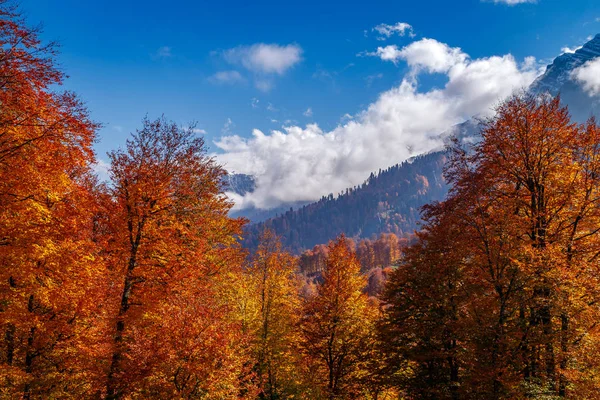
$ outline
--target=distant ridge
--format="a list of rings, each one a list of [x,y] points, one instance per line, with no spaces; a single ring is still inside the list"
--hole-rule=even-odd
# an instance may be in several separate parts
[[[533,93],[539,94],[547,92],[555,96],[560,94],[562,102],[568,105],[574,119],[580,122],[583,122],[593,115],[600,116],[600,99],[591,97],[583,91],[580,85],[572,79],[571,75],[574,70],[587,62],[600,57],[600,33],[573,53],[564,53],[554,59],[552,63],[548,65],[545,72],[533,82],[529,89]]]
[[[248,234],[244,245],[250,248],[256,246],[258,233],[267,226],[282,237],[285,245],[295,253],[326,242],[343,232],[350,237],[368,238],[380,233],[394,233],[400,236],[409,235],[417,228],[420,220],[420,207],[430,202],[442,200],[449,189],[443,179],[443,168],[447,156],[444,150],[416,157],[377,173],[373,173],[362,185],[350,189],[336,197],[330,195],[291,211],[290,205],[280,207],[277,212],[283,214],[246,227]],[[600,33],[573,53],[565,53],[558,56],[530,86],[527,91],[536,94],[549,93],[553,95],[560,94],[562,102],[567,105],[575,120],[582,122],[593,115],[600,116],[600,99],[590,97],[571,77],[573,70],[600,56]],[[452,128],[451,133],[464,140],[477,139],[478,126],[475,120],[469,120]],[[441,136],[449,136],[450,132]],[[263,211],[266,216],[269,211]]]
[[[420,206],[436,199],[441,199],[446,195],[448,187],[442,176],[446,157],[446,152],[436,152],[420,156],[372,174],[363,184],[349,189],[337,196],[331,195],[325,196],[318,201],[294,210],[290,210],[279,216],[266,221],[248,226],[245,242],[246,247],[253,248],[257,245],[259,232],[266,228],[270,228],[280,235],[285,246],[296,253],[320,243],[324,243],[343,232],[349,237],[368,238],[382,232],[390,232],[402,237],[412,234],[420,218]]]

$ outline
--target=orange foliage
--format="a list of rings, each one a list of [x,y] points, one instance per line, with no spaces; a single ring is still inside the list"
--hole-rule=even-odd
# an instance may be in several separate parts
[[[238,392],[237,379],[244,363],[236,356],[237,349],[244,343],[234,321],[228,318],[228,305],[219,299],[220,286],[226,274],[240,268],[242,257],[237,241],[243,221],[230,219],[227,214],[231,204],[221,193],[220,181],[224,171],[205,155],[203,140],[195,136],[192,127],[183,129],[163,119],[154,121],[144,120],[143,127],[127,143],[126,149],[111,153],[112,202],[109,209],[109,260],[116,290],[112,305],[114,311],[115,335],[111,364],[108,373],[107,398],[117,398],[128,394],[143,396],[174,397],[199,396],[204,393],[216,398]]]
[[[90,393],[101,375],[94,357],[101,349],[101,342],[96,340],[103,326],[92,322],[98,310],[99,288],[105,286],[104,268],[92,239],[92,218],[96,208],[95,200],[90,189],[94,183],[89,169],[94,160],[92,145],[97,126],[89,119],[87,111],[72,93],[53,93],[48,87],[62,82],[63,75],[54,67],[54,46],[41,44],[36,31],[25,27],[17,9],[3,3],[0,9],[0,104],[0,230],[0,314],[4,340],[0,348],[0,378],[3,395],[21,393],[23,398],[40,395],[58,397],[71,393],[76,396]]]
[[[497,115],[483,126],[483,140],[469,153],[456,147],[447,175],[453,186],[447,201],[427,208],[425,229],[399,269],[392,276],[385,295],[389,305],[382,331],[385,337],[392,335],[401,338],[390,351],[405,357],[410,374],[403,375],[405,385],[421,395],[444,397],[521,398],[544,394],[586,396],[600,388],[595,377],[600,373],[600,365],[586,354],[600,343],[596,327],[600,313],[595,305],[600,299],[597,257],[600,252],[600,169],[600,130],[593,120],[582,127],[571,123],[566,109],[561,107],[559,99],[539,98],[526,95],[514,98],[499,107]]]
[[[317,293],[305,301],[300,327],[302,334],[301,348],[306,362],[307,374],[314,384],[308,398],[360,398],[367,388],[361,384],[368,374],[366,370],[372,345],[372,327],[377,314],[363,291],[367,281],[360,271],[360,264],[345,237],[341,236],[335,242],[331,242],[328,247],[329,252],[322,275],[322,283],[317,286]]]

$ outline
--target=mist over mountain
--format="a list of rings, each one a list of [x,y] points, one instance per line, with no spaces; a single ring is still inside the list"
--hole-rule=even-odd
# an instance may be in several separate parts
[[[258,232],[269,227],[282,237],[284,244],[293,251],[298,252],[329,240],[342,232],[351,237],[368,238],[380,233],[394,233],[400,236],[411,235],[418,226],[420,219],[420,208],[425,204],[444,199],[448,189],[443,177],[443,167],[448,155],[442,150],[422,155],[372,174],[360,185],[350,188],[336,196],[332,194],[322,197],[319,201],[308,204],[288,204],[269,210],[248,209],[235,211],[235,215],[246,216],[256,223],[247,227],[248,234],[244,244],[252,249],[257,243]],[[582,122],[594,115],[600,115],[600,97],[588,88],[593,84],[593,76],[585,81],[579,78],[582,70],[600,62],[600,34],[595,37],[573,53],[565,53],[557,57],[531,85],[528,90],[535,94],[561,95],[561,100],[569,109],[575,120]],[[478,139],[479,129],[477,119],[470,119],[439,135],[441,142],[452,136],[456,136],[464,142],[474,142]]]
[[[245,174],[238,174],[234,173],[226,175],[223,179],[223,184],[227,190],[238,194],[243,195],[247,193],[251,193],[255,188],[255,179],[253,176]]]
[[[349,237],[367,238],[382,232],[390,232],[402,237],[411,234],[420,219],[420,207],[431,200],[443,198],[447,192],[448,187],[442,176],[446,155],[443,151],[416,157],[415,158],[372,174],[363,184],[350,188],[336,196],[331,194],[314,203],[303,206],[295,210],[290,210],[279,216],[260,223],[250,225],[247,229],[245,245],[253,249],[258,243],[259,232],[268,227],[282,237],[283,244],[291,250],[297,252],[320,243],[324,243],[343,232]]]

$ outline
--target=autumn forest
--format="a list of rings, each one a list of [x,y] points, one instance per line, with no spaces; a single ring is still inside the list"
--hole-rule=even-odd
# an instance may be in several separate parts
[[[419,232],[373,234],[372,240],[341,235],[304,252],[291,251],[271,229],[253,230],[252,246],[242,246],[248,220],[229,217],[232,202],[225,196],[225,169],[211,156],[193,124],[183,127],[163,116],[145,117],[123,147],[110,152],[109,181],[102,181],[94,174],[96,137],[99,127],[78,95],[60,90],[65,74],[57,64],[57,44],[45,43],[11,3],[1,3],[0,18],[0,399],[517,399],[600,398],[600,127],[593,118],[584,124],[574,123],[559,97],[517,94],[505,101],[479,127],[481,140],[470,144],[455,140],[447,148],[444,178],[451,188],[444,200],[423,206]]]

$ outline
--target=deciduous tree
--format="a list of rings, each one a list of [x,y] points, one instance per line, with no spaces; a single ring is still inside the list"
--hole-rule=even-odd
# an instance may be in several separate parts
[[[297,347],[299,338],[297,328],[300,308],[299,291],[299,280],[297,274],[297,259],[290,254],[282,250],[279,240],[272,231],[266,230],[261,236],[260,243],[246,270],[246,277],[249,281],[253,298],[252,302],[256,308],[253,320],[248,322],[253,337],[252,346],[255,365],[256,380],[261,391],[260,398],[271,399],[287,398],[299,394],[302,390],[298,367]]]
[[[482,141],[467,151],[456,147],[447,174],[453,186],[447,201],[427,208],[425,230],[389,283],[386,293],[387,318],[382,331],[403,332],[398,343],[405,361],[412,363],[433,362],[439,355],[436,370],[443,372],[436,384],[446,396],[501,398],[545,395],[585,397],[598,388],[593,378],[599,366],[581,352],[596,348],[598,338],[595,327],[598,316],[597,264],[599,223],[598,127],[593,120],[582,126],[571,123],[567,109],[560,106],[560,99],[520,95],[499,106],[496,115],[482,126]],[[418,342],[428,322],[437,324],[437,332],[449,334],[452,344],[441,341]],[[452,372],[450,356],[457,359],[456,372]],[[417,385],[416,374],[408,380]]]
[[[104,284],[105,268],[93,239],[93,217],[96,205],[91,189],[94,185],[90,170],[94,159],[92,147],[97,125],[90,120],[87,110],[73,94],[54,92],[50,87],[62,83],[63,75],[55,66],[56,45],[42,43],[38,37],[39,30],[28,28],[16,7],[7,2],[0,2],[0,145],[0,315],[3,334],[0,359],[0,383],[3,396],[28,398],[41,396],[56,397],[88,395],[93,392],[101,374],[96,360],[102,353],[101,339],[102,324],[96,318]]]
[[[330,243],[325,268],[322,273],[322,283],[318,286],[316,295],[306,301],[300,327],[303,336],[301,347],[306,359],[308,371],[317,385],[312,396],[318,398],[338,399],[345,398],[359,398],[365,389],[361,387],[361,381],[367,374],[366,367],[372,344],[373,323],[376,317],[376,310],[369,302],[367,295],[363,293],[367,280],[360,272],[360,266],[345,237],[341,236],[335,241]]]
[[[152,121],[145,119],[142,128],[127,141],[126,148],[110,153],[113,203],[110,218],[110,260],[118,295],[114,303],[114,340],[106,390],[107,398],[120,398],[127,395],[198,398],[223,398],[238,393],[238,377],[244,364],[239,347],[245,343],[240,333],[238,324],[228,315],[231,310],[221,295],[221,288],[227,274],[240,268],[242,260],[238,242],[242,221],[229,218],[227,214],[231,205],[222,193],[221,179],[225,171],[206,155],[202,138],[195,135],[192,127],[182,128],[162,118]]]

